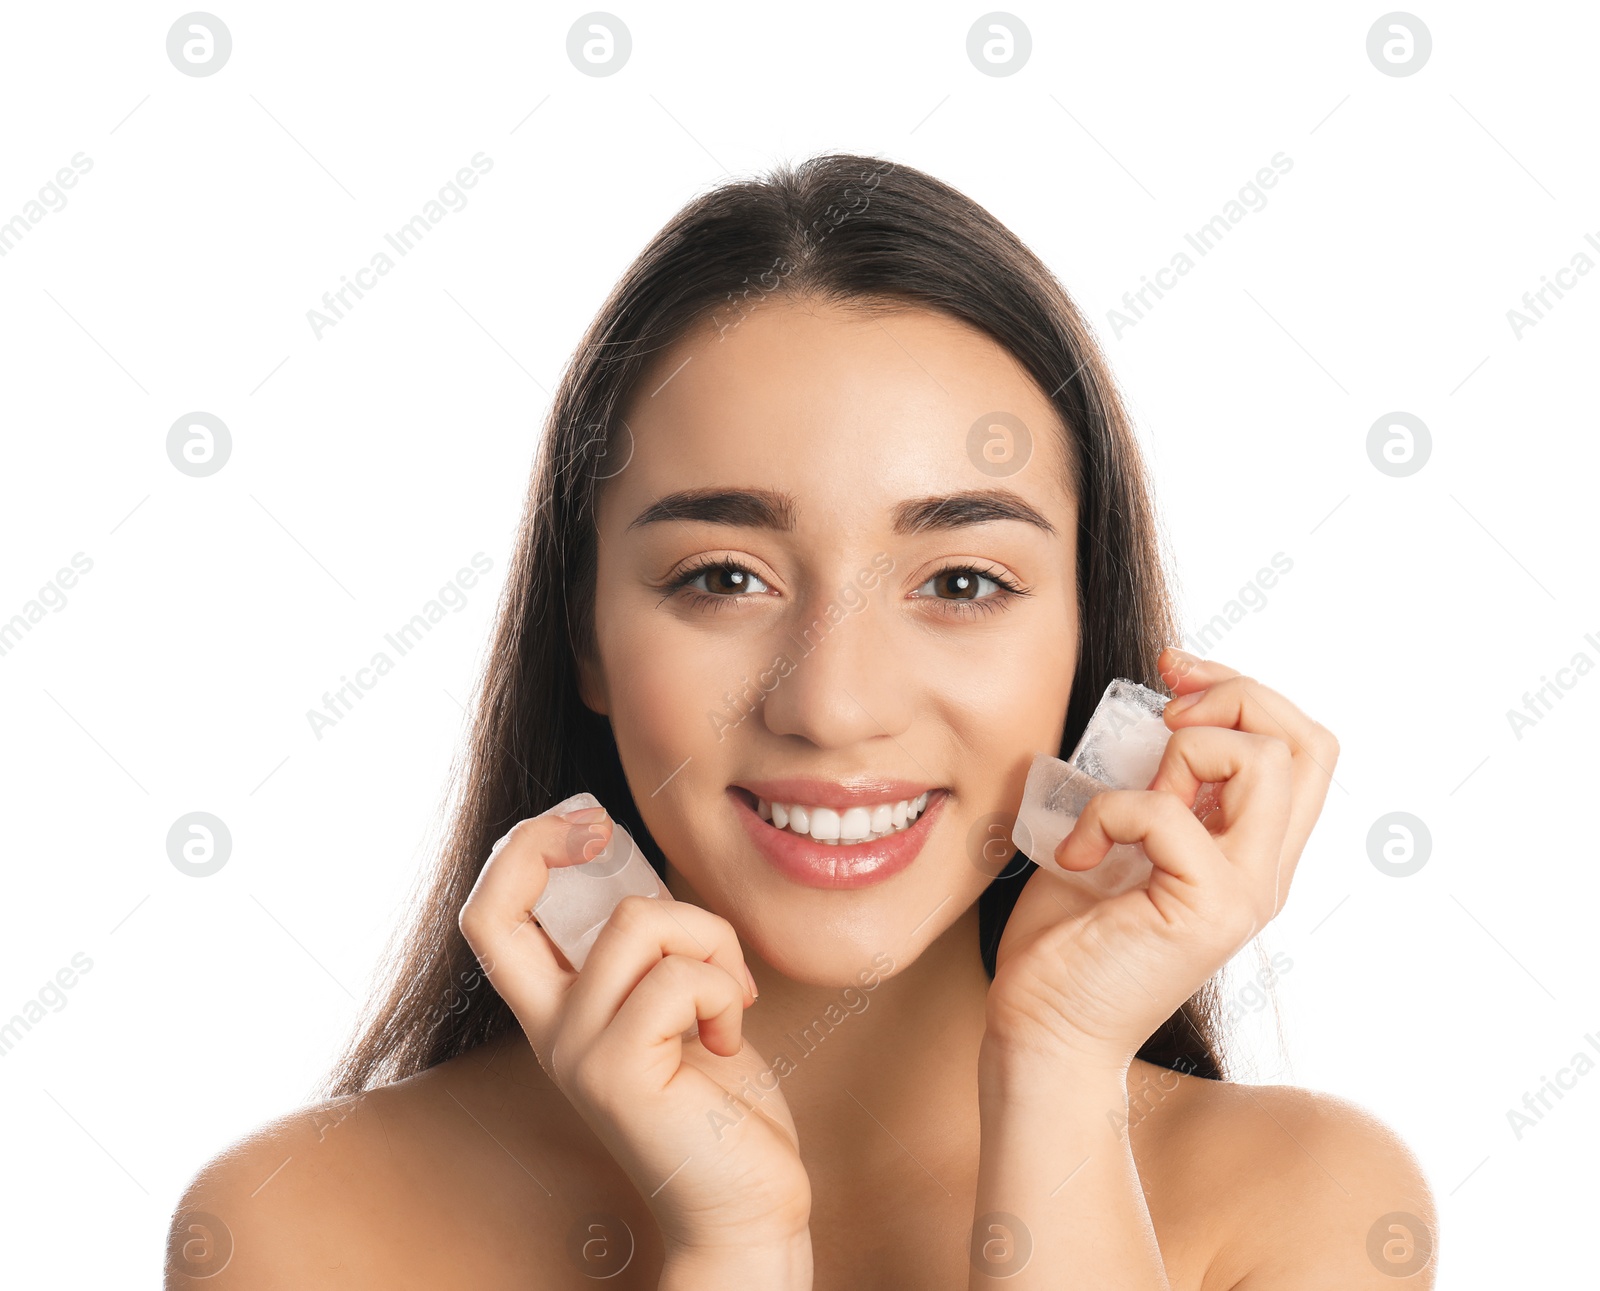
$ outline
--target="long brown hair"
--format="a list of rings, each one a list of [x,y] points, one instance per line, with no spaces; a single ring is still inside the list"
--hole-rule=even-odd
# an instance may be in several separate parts
[[[585,334],[562,377],[542,436],[465,747],[458,753],[438,863],[421,889],[411,925],[390,949],[388,988],[370,1009],[322,1089],[330,1097],[350,1094],[421,1072],[517,1027],[514,1015],[481,974],[456,920],[493,842],[513,825],[578,791],[591,791],[625,825],[663,878],[664,860],[633,802],[607,719],[588,710],[579,699],[575,658],[593,645],[596,488],[625,465],[632,440],[621,419],[649,361],[696,325],[732,327],[767,295],[779,293],[871,308],[889,302],[938,309],[997,339],[1031,375],[1069,430],[1068,454],[1080,515],[1076,566],[1082,639],[1062,735],[1062,756],[1074,746],[1107,683],[1124,676],[1161,689],[1154,662],[1162,647],[1178,640],[1140,453],[1108,367],[1080,313],[1045,265],[1004,226],[965,195],[919,170],[873,157],[831,154],[776,168],[764,178],[727,183],[694,199],[673,217],[622,275]],[[1225,1078],[1222,1022],[1214,978],[1147,1040],[1138,1057],[1191,1075]],[[1035,865],[1019,856],[979,897],[980,953],[989,976],[1005,921]]]

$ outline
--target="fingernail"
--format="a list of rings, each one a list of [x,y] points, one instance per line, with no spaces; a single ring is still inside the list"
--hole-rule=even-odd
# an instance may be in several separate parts
[[[1175,646],[1168,646],[1168,653],[1181,661],[1197,664],[1202,661],[1198,657]]]
[[[744,970],[752,999],[758,997],[758,991],[754,980],[747,965]]]
[[[559,818],[564,822],[575,825],[584,825],[598,822],[607,818],[607,814],[604,808],[596,806],[583,808],[562,814]]]
[[[1206,689],[1201,689],[1173,699],[1166,706],[1166,711],[1172,713],[1179,713],[1191,707],[1208,693]]]

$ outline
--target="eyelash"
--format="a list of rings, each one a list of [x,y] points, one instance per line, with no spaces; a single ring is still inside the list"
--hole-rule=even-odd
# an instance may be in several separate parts
[[[1030,591],[992,567],[955,563],[941,568],[930,575],[929,581],[954,573],[972,573],[988,579],[997,585],[999,591],[987,597],[954,599],[934,597],[920,598],[940,601],[958,616],[971,616],[997,612],[1014,598],[1030,595]],[[687,585],[706,572],[733,569],[752,574],[751,570],[735,562],[711,558],[684,570],[664,585],[663,601],[676,594],[687,597],[690,603],[698,608],[717,612],[727,603],[740,601],[753,594],[723,595],[709,594]]]

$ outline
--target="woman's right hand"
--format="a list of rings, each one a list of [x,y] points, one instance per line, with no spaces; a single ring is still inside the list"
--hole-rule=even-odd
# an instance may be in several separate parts
[[[811,1194],[792,1116],[772,1076],[741,1089],[741,1083],[769,1069],[742,1037],[742,1012],[755,999],[738,938],[727,920],[686,902],[629,895],[618,904],[588,953],[582,972],[574,970],[531,916],[552,868],[598,856],[613,827],[601,809],[592,808],[562,816],[523,819],[495,846],[459,916],[459,926],[496,990],[513,1010],[541,1066],[598,1136],[638,1189],[658,1223],[669,1258],[765,1245],[775,1249],[808,1240]]]

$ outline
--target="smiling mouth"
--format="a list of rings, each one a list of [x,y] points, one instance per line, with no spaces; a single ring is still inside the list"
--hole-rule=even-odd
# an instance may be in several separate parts
[[[926,791],[911,798],[852,806],[841,810],[823,805],[769,800],[735,785],[732,790],[765,821],[776,829],[814,842],[832,846],[848,846],[878,841],[909,830],[925,811],[931,799],[943,790]]]
[[[729,786],[728,794],[736,804],[736,815],[758,853],[781,875],[803,886],[820,889],[858,889],[885,882],[910,865],[921,853],[951,791],[943,788],[926,788],[911,796],[890,800],[888,793],[906,794],[917,785],[901,782],[880,783],[881,800],[858,785],[847,789],[828,781],[803,779],[757,783],[765,792],[831,797],[834,805],[766,798],[743,786]]]

